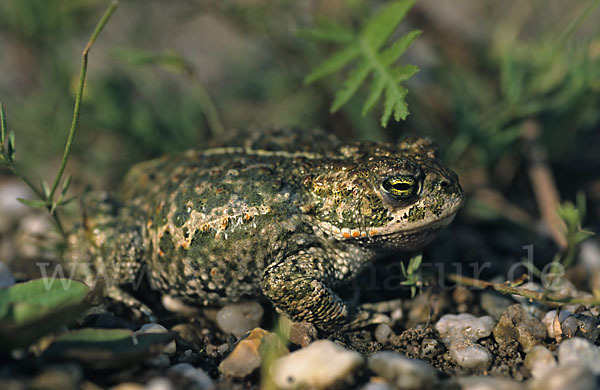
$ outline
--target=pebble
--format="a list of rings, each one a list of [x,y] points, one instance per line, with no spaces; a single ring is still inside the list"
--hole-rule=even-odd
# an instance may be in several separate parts
[[[464,339],[455,339],[450,343],[449,348],[450,355],[453,361],[455,361],[459,366],[472,372],[480,372],[488,369],[492,361],[492,355],[486,348],[470,340]]]
[[[122,382],[110,388],[110,390],[143,390],[147,388],[147,387],[135,382]],[[83,385],[82,388],[84,388]]]
[[[586,366],[594,375],[600,375],[600,348],[584,338],[574,337],[563,341],[559,346],[558,353],[559,366],[563,366],[571,364]]]
[[[495,319],[498,320],[502,314],[514,301],[506,296],[493,291],[484,291],[480,297],[480,304],[484,311]]]
[[[556,315],[556,310],[549,310],[544,316],[541,321],[545,325],[548,337],[553,338],[551,339],[556,339],[556,335],[554,326],[554,322]],[[569,310],[561,310],[559,314],[559,323],[562,323],[568,316],[572,314]]]
[[[0,262],[0,288],[4,288],[9,287],[15,284],[15,280],[14,277],[7,264],[1,261]]]
[[[175,390],[174,386],[173,385],[167,378],[159,377],[160,378],[155,378],[149,381],[145,387],[144,390]]]
[[[138,330],[133,333],[136,335],[142,334],[157,333],[167,333],[169,332],[167,328],[157,323],[148,323],[141,326]],[[174,339],[167,344],[163,347],[163,352],[170,355],[176,353],[176,343]]]
[[[332,387],[346,387],[353,382],[355,372],[364,365],[364,358],[357,352],[348,350],[328,340],[317,340],[305,348],[300,349],[286,356],[277,359],[271,368],[271,375],[275,385],[281,389],[295,389],[299,388],[322,389]]]
[[[521,346],[524,352],[528,352],[536,345],[541,343],[546,336],[546,327],[538,320],[526,311],[521,304],[510,305],[502,315],[493,331],[494,338],[499,344],[503,344],[515,339]]]
[[[553,353],[549,349],[542,345],[536,345],[532,350],[527,353],[524,363],[525,367],[529,370],[533,378],[542,378],[549,372],[557,368],[557,363]]]
[[[394,390],[394,388],[389,384],[379,377],[373,377],[366,385],[361,388],[361,390]]]
[[[435,329],[439,332],[441,339],[445,344],[449,344],[455,339],[462,339],[474,341],[490,335],[496,322],[492,317],[488,316],[479,317],[479,318],[467,313],[462,313],[457,315],[451,314],[447,314],[441,317],[439,321],[435,325]]]
[[[411,359],[397,353],[388,351],[378,352],[371,356],[368,361],[368,368],[383,378],[396,389],[418,389],[435,387],[438,383],[437,373],[435,369],[425,362],[417,359]]]
[[[262,362],[261,349],[265,348],[270,343],[278,340],[278,336],[261,328],[254,328],[247,337],[238,342],[233,350],[220,364],[218,368],[221,373],[225,376],[237,378],[243,378],[249,376],[259,368]],[[280,348],[285,352],[284,347]]]
[[[596,376],[591,372],[589,368],[578,363],[573,364],[559,365],[557,369],[547,372],[545,376],[528,381],[528,390],[583,390],[598,389],[597,385]]]
[[[211,379],[206,372],[199,368],[194,368],[191,364],[185,363],[180,363],[171,367],[168,371],[175,373],[188,379],[196,385],[198,389],[205,390],[210,390],[215,388],[215,385]]]
[[[577,337],[582,337],[594,342],[597,340],[600,335],[600,327],[599,329],[600,322],[597,318],[590,315],[591,313],[586,313],[574,314],[570,313],[561,323],[562,336],[566,338]]]
[[[427,358],[431,359],[445,351],[444,345],[435,339],[423,339],[423,340],[420,346],[420,358]]]
[[[389,343],[391,338],[395,335],[392,329],[389,324],[384,323],[380,324],[379,324],[375,330],[375,337],[378,342],[385,345]]]
[[[312,323],[306,322],[297,322],[299,323],[294,323],[290,326],[288,338],[291,343],[305,347],[315,340],[316,340],[318,335],[316,327]]]
[[[488,376],[461,376],[456,378],[456,380],[460,386],[460,390],[523,390],[524,387],[522,383],[507,378],[503,378]]]
[[[78,388],[83,377],[83,371],[79,365],[74,363],[68,363],[66,364],[62,364],[52,365],[44,368],[42,372],[33,378],[30,385],[35,388],[60,389],[71,389]]]
[[[259,326],[261,322],[264,312],[263,308],[259,303],[252,301],[241,303],[229,304],[220,309],[216,315],[216,320],[219,327],[225,334],[233,334],[239,339],[245,335],[249,331]]]

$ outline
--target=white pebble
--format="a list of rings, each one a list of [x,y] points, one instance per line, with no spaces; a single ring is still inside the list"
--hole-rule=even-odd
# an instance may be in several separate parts
[[[176,373],[190,380],[195,384],[201,389],[206,390],[214,389],[215,385],[211,379],[206,372],[199,368],[194,368],[191,364],[187,363],[180,363],[171,367],[168,371]]]
[[[454,339],[449,346],[449,351],[452,359],[461,367],[472,371],[483,371],[489,368],[492,360],[492,355],[486,348],[470,340],[462,339]]]
[[[160,378],[155,378],[149,381],[145,387],[144,390],[175,390],[175,389],[171,382],[166,378],[158,377]]]
[[[218,326],[224,333],[235,335],[238,339],[245,335],[246,333],[260,325],[264,312],[264,310],[260,304],[256,302],[251,301],[249,302],[230,304],[226,305],[217,312],[216,319]]]
[[[525,359],[524,364],[529,370],[534,378],[542,378],[549,372],[553,370],[557,367],[557,363],[552,352],[544,346],[540,345],[535,345],[532,350],[528,352]]]
[[[577,364],[587,366],[593,374],[600,375],[600,348],[584,338],[574,337],[563,341],[560,345],[558,351],[559,366],[563,366],[571,364]]]
[[[357,352],[348,350],[328,340],[317,340],[308,346],[276,360],[271,369],[272,378],[277,388],[286,389],[308,388],[315,389],[322,389],[343,384],[347,384],[352,381],[354,374],[364,363],[364,358]]]
[[[577,364],[568,364],[566,365],[560,365],[554,370],[549,371],[544,377],[529,381],[528,390],[582,390],[597,389],[596,380],[596,376],[590,371],[588,367]]]
[[[490,316],[483,316],[479,318],[467,313],[462,313],[457,315],[449,314],[442,316],[435,326],[436,330],[438,331],[443,342],[448,345],[455,339],[463,339],[475,341],[488,336],[492,333],[496,321]]]
[[[417,389],[434,387],[438,382],[436,370],[424,361],[417,359],[411,359],[394,352],[385,351],[376,353],[369,358],[368,367],[378,375],[385,379],[397,389]]]

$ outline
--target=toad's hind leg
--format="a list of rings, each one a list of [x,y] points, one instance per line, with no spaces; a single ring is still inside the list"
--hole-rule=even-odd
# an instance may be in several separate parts
[[[362,328],[368,325],[389,322],[389,318],[377,312],[360,307],[354,307],[334,293],[329,286],[335,282],[332,273],[333,267],[328,267],[327,261],[315,261],[315,255],[325,259],[325,255],[318,250],[310,252],[300,252],[288,257],[281,261],[273,263],[266,268],[263,275],[262,284],[263,293],[270,299],[278,311],[285,313],[293,320],[311,322],[317,327],[327,331]]]

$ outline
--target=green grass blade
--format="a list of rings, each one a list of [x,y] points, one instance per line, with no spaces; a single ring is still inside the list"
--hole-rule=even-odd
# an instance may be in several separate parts
[[[0,102],[0,145],[1,147],[4,143],[6,135],[6,124],[4,108],[2,102]]]
[[[357,45],[353,45],[339,51],[326,59],[313,70],[304,80],[304,84],[309,84],[323,77],[333,73],[340,69],[356,58],[360,55],[360,49]]]
[[[366,61],[361,61],[358,66],[354,69],[344,83],[342,89],[337,92],[331,108],[331,112],[334,113],[340,108],[353,96],[364,81],[372,69],[372,67],[370,63]]]
[[[370,19],[361,32],[361,37],[369,45],[372,50],[376,51],[382,46],[405,16],[408,11],[414,4],[414,0],[403,0],[399,1],[395,1],[384,6]]]
[[[10,131],[8,135],[7,153],[7,157],[10,163],[14,162],[15,158],[16,158],[15,139],[15,135],[13,131]]]

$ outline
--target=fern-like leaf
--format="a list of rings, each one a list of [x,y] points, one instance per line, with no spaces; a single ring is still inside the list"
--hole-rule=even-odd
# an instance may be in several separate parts
[[[370,92],[362,108],[362,114],[366,115],[384,95],[384,105],[380,123],[385,128],[393,115],[395,120],[405,119],[409,112],[405,100],[408,90],[400,84],[416,73],[419,69],[414,65],[400,66],[393,65],[418,36],[421,31],[413,30],[385,47],[386,43],[413,4],[415,0],[402,0],[392,2],[384,6],[368,20],[358,34],[352,32],[332,22],[322,22],[319,27],[301,32],[301,36],[316,40],[341,44],[345,46],[320,63],[305,79],[305,83],[310,83],[336,72],[356,61],[355,65],[337,93],[332,104],[331,111],[336,112],[354,95],[367,78],[371,76]]]

